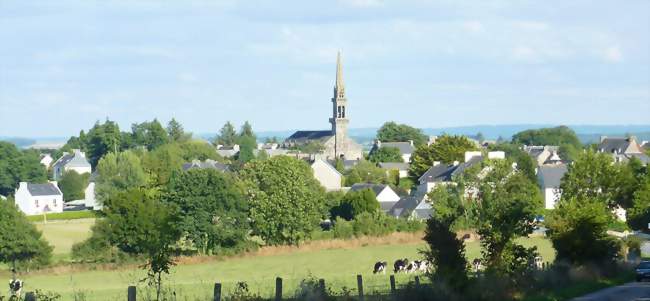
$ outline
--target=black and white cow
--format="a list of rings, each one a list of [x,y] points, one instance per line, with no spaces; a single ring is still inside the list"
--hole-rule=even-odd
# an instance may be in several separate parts
[[[397,273],[402,271],[406,271],[406,269],[409,264],[409,260],[405,258],[406,259],[399,259],[395,261],[394,266],[394,272]]]
[[[478,259],[474,259],[472,263],[473,271],[477,273],[478,272],[482,270],[482,260],[477,258]]]
[[[19,298],[20,298],[22,289],[24,285],[23,281],[22,281],[19,279],[13,279],[9,281],[10,295],[11,296],[15,296]]]
[[[379,262],[375,263],[373,271],[373,274],[381,273],[385,274],[386,272],[387,266],[387,262],[385,261],[383,262]]]

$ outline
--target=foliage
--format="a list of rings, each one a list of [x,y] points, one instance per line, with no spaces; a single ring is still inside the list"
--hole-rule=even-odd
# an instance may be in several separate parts
[[[199,160],[203,161],[207,159],[223,162],[223,158],[220,157],[216,152],[213,146],[206,142],[201,140],[191,140],[178,144],[181,150],[181,154],[182,158],[185,162],[189,162],[192,160]]]
[[[562,145],[567,144],[572,145],[578,148],[582,146],[577,136],[573,130],[565,126],[561,126],[553,128],[547,128],[526,130],[513,135],[512,142],[517,144],[532,145],[539,145],[543,146],[548,145]]]
[[[398,124],[392,121],[384,123],[380,129],[378,130],[376,138],[383,142],[404,142],[412,140],[417,147],[427,143],[428,137],[423,134],[422,130],[403,124]]]
[[[107,119],[103,124],[96,122],[94,126],[89,131],[83,140],[80,136],[79,140],[87,147],[85,148],[86,156],[93,167],[97,166],[101,158],[109,152],[118,152],[121,147],[121,138],[122,136],[120,132],[119,127],[116,123]]]
[[[353,167],[346,171],[345,175],[346,177],[346,186],[351,186],[357,183],[386,183],[387,179],[386,172],[382,169],[378,167],[373,163],[366,161],[361,161]]]
[[[173,118],[168,122],[168,124],[166,130],[170,141],[175,142],[183,142],[187,141],[191,139],[191,133],[186,133],[184,130],[182,125],[177,121]]]
[[[399,149],[395,147],[380,147],[380,148],[371,152],[369,156],[369,160],[374,163],[387,162],[403,162],[403,158]]]
[[[180,222],[179,226],[185,237],[203,254],[215,253],[221,249],[234,249],[239,247],[246,241],[249,228],[246,218],[247,205],[242,188],[231,175],[212,169],[193,169],[173,176],[163,197],[165,202],[174,204],[179,208]]]
[[[21,151],[12,143],[0,141],[0,195],[7,196],[12,195],[14,191],[20,182],[42,183],[47,181],[47,171],[41,163],[37,152],[29,150]]]
[[[23,213],[18,210],[14,205],[6,201],[0,200],[0,262],[5,263],[11,266],[15,269],[18,263],[36,262],[39,265],[44,265],[49,263],[52,251],[52,247],[42,238],[42,234],[36,228],[26,217]]]
[[[568,166],[568,171],[564,176],[560,186],[563,192],[563,197],[584,200],[591,200],[601,202],[612,208],[617,205],[621,195],[623,185],[619,185],[618,176],[620,171],[620,167],[613,164],[613,160],[609,154],[599,153],[589,150],[580,154],[572,164]]]
[[[98,222],[98,228],[105,227],[110,229],[107,234],[109,242],[117,247],[123,252],[136,255],[143,255],[148,259],[144,267],[148,270],[148,277],[151,285],[156,287],[159,300],[162,283],[162,273],[169,273],[169,270],[174,263],[173,258],[174,254],[173,246],[181,238],[181,231],[178,226],[181,221],[176,208],[159,202],[146,191],[139,189],[130,189],[116,195],[111,201],[111,207],[106,210],[106,218]]]
[[[233,146],[236,142],[237,134],[233,125],[229,120],[221,129],[218,135],[214,138],[213,143],[214,145]]]
[[[648,223],[650,223],[650,173],[645,175],[646,176],[641,186],[634,194],[633,206],[627,210],[627,219],[628,223],[632,229],[637,230],[641,230],[647,233],[650,232],[650,229],[648,229]]]
[[[323,212],[324,190],[313,176],[313,172],[308,164],[301,160],[285,156],[276,156],[263,161],[250,161],[241,172],[241,177],[248,183],[248,194],[250,210],[250,215],[253,231],[268,243],[272,245],[283,244],[290,244],[294,245],[307,238],[312,231],[316,227]]]
[[[351,220],[360,214],[365,212],[373,214],[380,209],[380,205],[376,198],[375,194],[372,189],[367,188],[357,191],[350,191],[344,196],[338,205],[331,209],[332,218],[341,217],[347,220]]]
[[[579,199],[575,197],[567,197],[563,195],[556,208],[547,218],[546,223],[549,229],[549,236],[557,253],[556,261],[565,262],[577,265],[608,262],[614,260],[619,249],[616,239],[607,235],[607,226],[613,218],[606,205],[597,199]]]
[[[251,136],[243,136],[238,138],[238,143],[240,147],[240,151],[237,155],[237,160],[240,164],[244,164],[254,159],[255,159],[254,151],[257,147],[257,144],[255,138]]]
[[[334,234],[334,237],[340,239],[348,239],[353,237],[354,235],[354,231],[353,222],[352,222],[340,217],[336,217],[333,230]]]
[[[531,180],[533,181],[537,181],[536,172],[537,163],[533,160],[531,156],[520,148],[518,145],[510,143],[501,143],[488,146],[490,151],[502,151],[505,153],[506,157],[514,161],[517,165],[517,169],[519,170]]]
[[[97,200],[106,207],[110,206],[111,197],[119,192],[132,188],[145,186],[147,182],[147,177],[141,166],[139,158],[130,151],[125,151],[117,154],[111,153],[105,156],[99,163],[96,170],[98,174],[95,190]]]
[[[152,186],[157,187],[166,186],[173,174],[181,172],[182,166],[185,160],[183,160],[182,151],[178,144],[165,144],[151,151],[144,153],[142,157],[142,166],[144,171],[148,174],[148,178]]]
[[[476,149],[476,145],[464,136],[454,136],[444,135],[435,140],[437,141],[430,145],[422,145],[416,148],[411,157],[411,163],[409,172],[412,178],[417,179],[429,169],[436,161],[447,164],[453,163],[455,161],[463,162],[465,151],[471,151]]]
[[[69,201],[81,199],[85,198],[85,189],[88,185],[90,176],[90,174],[86,173],[80,175],[75,170],[71,170],[65,172],[62,177],[58,182],[58,186],[63,194],[65,201]]]
[[[303,153],[312,155],[321,153],[325,150],[325,146],[321,142],[313,140],[303,144],[297,145],[294,148],[300,152]]]
[[[72,246],[71,254],[74,259],[81,262],[119,262],[126,261],[127,257],[126,253],[121,251],[112,245],[110,239],[111,230],[108,223],[99,222],[92,226],[92,235],[87,239]]]
[[[144,146],[148,150],[153,150],[163,145],[168,143],[170,139],[166,130],[156,118],[152,122],[143,122],[137,125],[137,123],[132,125],[132,131],[133,143],[137,146]]]

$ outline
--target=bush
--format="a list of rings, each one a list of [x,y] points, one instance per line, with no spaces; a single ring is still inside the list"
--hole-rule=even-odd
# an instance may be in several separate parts
[[[334,238],[343,239],[348,239],[353,237],[354,233],[353,222],[345,220],[345,219],[338,217],[340,218],[336,218],[336,219],[333,230],[334,236]]]
[[[59,213],[49,213],[46,217],[48,221],[57,220],[69,220],[89,218],[95,218],[99,216],[100,212],[93,211],[89,210],[83,211],[66,211]],[[35,222],[39,222],[43,221],[43,215],[33,215],[27,217],[30,221]]]

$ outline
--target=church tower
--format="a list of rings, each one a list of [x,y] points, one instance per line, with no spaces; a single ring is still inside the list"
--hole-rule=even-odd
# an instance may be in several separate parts
[[[332,133],[335,137],[335,154],[336,158],[343,158],[348,148],[348,141],[347,132],[349,120],[347,117],[347,100],[345,94],[345,90],[342,71],[341,53],[339,51],[337,55],[336,80],[334,88],[334,95],[332,99],[333,109],[333,113],[332,118],[329,119],[332,126]]]

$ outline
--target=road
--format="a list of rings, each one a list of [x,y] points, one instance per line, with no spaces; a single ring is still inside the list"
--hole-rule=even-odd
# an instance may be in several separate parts
[[[634,301],[639,300],[650,301],[650,282],[634,282],[615,287],[605,289],[571,300],[574,301]]]

